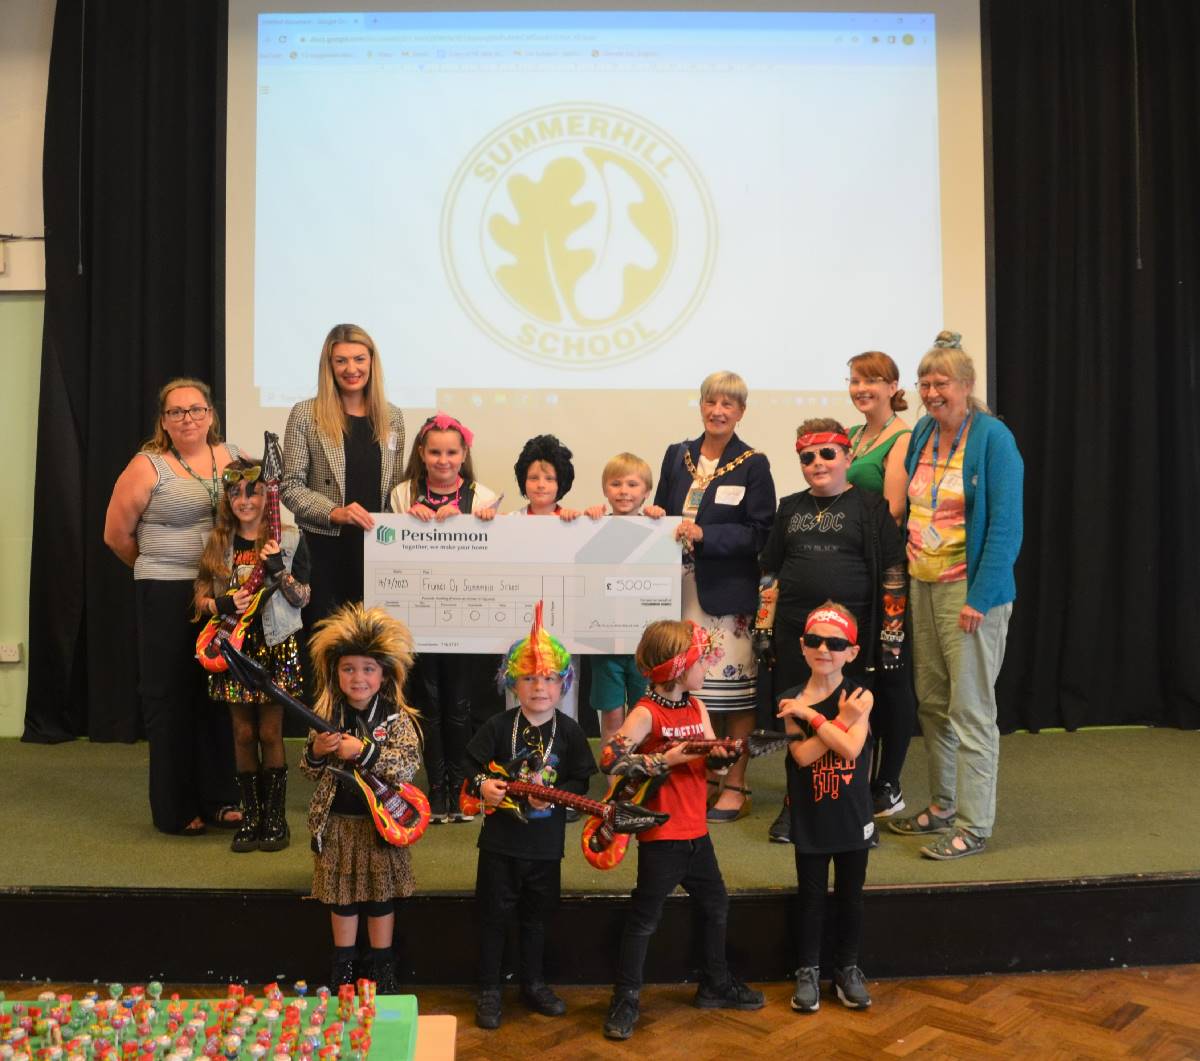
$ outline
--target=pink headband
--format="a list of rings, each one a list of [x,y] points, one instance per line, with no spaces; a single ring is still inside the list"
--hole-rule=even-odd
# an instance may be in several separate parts
[[[711,655],[713,650],[711,634],[692,621],[692,641],[686,650],[655,666],[647,674],[648,679],[655,684],[666,685],[676,680],[700,659]]]
[[[847,639],[853,644],[857,644],[857,625],[855,621],[838,611],[828,608],[818,608],[810,613],[806,619],[804,631],[806,633],[815,625],[819,623],[826,623],[834,625],[843,631]]]
[[[849,448],[850,440],[845,434],[834,432],[822,432],[801,435],[796,439],[796,448],[797,453],[807,446],[829,443],[837,444]]]
[[[427,419],[419,431],[418,438],[422,438],[429,431],[434,429],[442,431],[453,430],[459,432],[466,447],[470,448],[473,443],[473,433],[458,420],[449,414],[440,411],[433,416]]]

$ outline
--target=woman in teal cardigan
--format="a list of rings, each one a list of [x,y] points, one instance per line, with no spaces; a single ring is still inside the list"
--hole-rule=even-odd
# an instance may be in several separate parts
[[[915,426],[905,463],[909,475],[907,541],[916,692],[928,759],[931,801],[919,814],[888,822],[893,833],[928,837],[920,853],[933,859],[948,860],[983,852],[994,825],[999,743],[994,687],[1003,660],[1007,631],[1016,590],[1013,569],[1021,546],[1023,463],[1012,434],[973,394],[975,373],[957,333],[942,332],[918,367],[919,391],[927,413]]]

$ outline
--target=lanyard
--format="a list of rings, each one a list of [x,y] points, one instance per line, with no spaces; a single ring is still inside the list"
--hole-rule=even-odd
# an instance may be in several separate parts
[[[219,490],[217,482],[217,472],[213,447],[209,446],[211,466],[211,484],[195,472],[181,455],[176,447],[172,443],[170,450],[172,454],[189,475],[203,486],[209,497],[214,521],[216,516],[218,506]]]
[[[937,477],[937,472],[940,436],[940,428],[934,431],[932,447],[933,476],[931,482],[931,512],[936,511],[938,500],[938,492],[941,484],[949,470],[950,464],[958,447],[973,413],[968,413],[957,431],[947,458],[947,465],[940,478]]]

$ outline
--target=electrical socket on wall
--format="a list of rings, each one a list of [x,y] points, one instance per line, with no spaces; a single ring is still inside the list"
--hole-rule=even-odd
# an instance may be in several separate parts
[[[0,663],[17,663],[21,662],[22,646],[20,642],[4,642],[0,644]]]

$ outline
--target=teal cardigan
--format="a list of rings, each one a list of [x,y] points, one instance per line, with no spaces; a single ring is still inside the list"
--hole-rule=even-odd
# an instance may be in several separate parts
[[[967,567],[967,604],[983,614],[996,606],[1011,602],[1016,598],[1014,566],[1021,547],[1023,531],[1023,463],[1012,432],[994,416],[975,412],[967,438],[963,470],[965,497]],[[919,461],[920,456],[937,423],[930,416],[923,416],[916,425],[905,461],[910,483]]]

